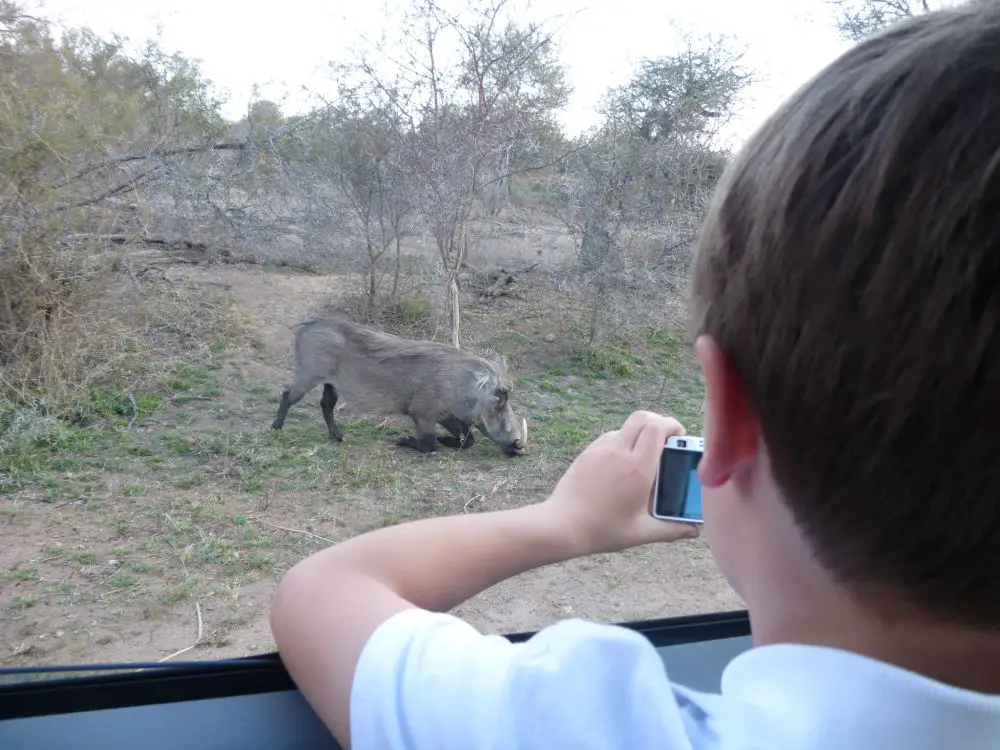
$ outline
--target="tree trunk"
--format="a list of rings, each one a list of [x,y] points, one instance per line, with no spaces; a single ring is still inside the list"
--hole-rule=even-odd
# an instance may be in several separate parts
[[[589,331],[589,344],[592,348],[597,346],[600,330],[600,314],[601,297],[599,294],[595,294],[592,300]]]
[[[442,257],[447,275],[447,307],[452,343],[456,349],[460,349],[460,305],[458,281],[466,255],[467,245],[467,228],[468,214],[459,220],[457,236],[450,246],[446,245],[447,251],[442,252]]]
[[[596,271],[601,268],[611,254],[612,242],[612,236],[607,225],[607,217],[602,213],[592,212],[584,224],[580,248],[580,260],[582,268],[586,271]]]
[[[394,272],[392,288],[392,298],[393,300],[397,299],[401,272],[401,242],[398,229],[397,228],[395,239],[395,257]]]
[[[460,341],[459,337],[460,329],[460,311],[458,281],[458,269],[450,270],[447,294],[447,307],[449,319],[452,345],[457,349],[460,349]]]

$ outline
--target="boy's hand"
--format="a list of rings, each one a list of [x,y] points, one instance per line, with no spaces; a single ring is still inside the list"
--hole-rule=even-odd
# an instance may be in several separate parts
[[[582,452],[563,475],[550,496],[542,505],[553,515],[553,522],[572,525],[588,554],[617,551],[647,543],[675,541],[699,536],[698,526],[657,520],[649,516],[648,505],[661,454],[667,438],[685,434],[684,429],[677,420],[645,411],[638,411],[629,416],[621,428],[601,435]]]

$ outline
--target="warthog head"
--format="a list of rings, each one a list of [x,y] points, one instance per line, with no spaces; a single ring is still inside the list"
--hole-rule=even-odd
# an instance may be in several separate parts
[[[512,385],[506,377],[506,362],[501,356],[494,356],[493,362],[497,367],[497,379],[491,378],[480,382],[481,396],[477,401],[475,417],[478,429],[491,440],[497,443],[508,456],[524,455],[527,445],[527,428],[526,419],[516,417],[510,403]]]

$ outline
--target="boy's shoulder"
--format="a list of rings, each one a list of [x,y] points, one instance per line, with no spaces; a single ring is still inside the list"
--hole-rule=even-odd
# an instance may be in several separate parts
[[[351,698],[352,747],[356,750],[371,748],[429,748],[475,750],[481,748],[645,747],[706,749],[727,747],[824,748],[882,745],[920,750],[957,745],[967,748],[994,747],[1000,734],[1000,696],[986,696],[959,690],[867,658],[833,648],[786,644],[754,648],[736,657],[723,672],[721,694],[699,692],[671,682],[659,653],[642,634],[623,627],[571,618],[546,627],[521,644],[497,635],[485,635],[453,615],[408,609],[390,618],[372,635],[359,660]]]
[[[454,615],[408,609],[388,619],[370,638],[359,658],[351,698],[352,747],[356,750],[375,748],[427,748],[475,750],[483,748],[676,747],[712,747],[705,744],[690,744],[688,724],[707,721],[720,697],[683,692],[686,699],[678,699],[657,652],[646,638],[631,629],[576,619],[563,620],[541,630],[525,641],[516,644],[499,635],[485,635]]]

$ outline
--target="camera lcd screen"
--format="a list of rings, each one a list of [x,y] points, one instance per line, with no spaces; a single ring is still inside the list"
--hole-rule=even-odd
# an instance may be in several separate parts
[[[673,450],[665,449],[661,454],[658,485],[654,505],[655,516],[666,516],[697,521],[702,521],[702,488],[697,473],[697,469],[702,453],[695,451]]]

